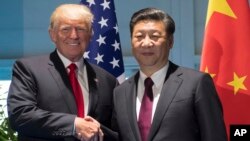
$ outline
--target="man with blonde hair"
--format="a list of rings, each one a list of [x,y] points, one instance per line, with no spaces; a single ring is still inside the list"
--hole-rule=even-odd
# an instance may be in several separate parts
[[[56,48],[50,55],[46,55],[19,59],[14,63],[12,81],[10,87],[7,101],[9,120],[12,128],[18,132],[18,140],[21,141],[73,141],[77,140],[86,141],[99,141],[97,140],[111,141],[116,140],[116,132],[111,130],[113,110],[112,100],[113,98],[112,93],[114,88],[118,83],[116,78],[97,66],[90,64],[84,60],[83,55],[88,45],[92,35],[92,27],[93,15],[89,9],[85,5],[71,4],[63,4],[56,8],[56,10],[52,13],[49,28],[49,34]]]

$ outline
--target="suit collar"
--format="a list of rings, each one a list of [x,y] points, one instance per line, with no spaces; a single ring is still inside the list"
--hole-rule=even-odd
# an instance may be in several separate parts
[[[128,84],[125,90],[127,110],[128,118],[132,131],[132,132],[134,135],[135,139],[139,141],[140,139],[140,134],[139,129],[137,125],[137,121],[136,108],[136,99],[137,87],[139,76],[139,72],[137,72],[134,76],[128,79]]]
[[[78,60],[79,61],[73,62],[64,56],[57,50],[56,49],[57,54],[62,62],[63,62],[65,68],[66,68],[72,63],[76,64],[77,68],[82,68],[80,70],[84,71],[82,70],[84,69],[82,69],[84,64],[83,61],[84,60],[83,57]]]
[[[176,94],[176,92],[181,84],[183,80],[179,77],[182,73],[179,68],[178,66],[171,62],[170,61],[168,70],[166,73],[165,79],[161,94],[158,102],[153,120],[150,131],[148,140],[153,140],[153,138],[156,134],[160,126],[164,116],[168,109],[171,102]],[[135,110],[136,104],[136,99],[137,87],[139,76],[139,72],[137,72],[134,76],[129,79],[128,80],[129,85],[126,89],[126,97],[128,108],[128,115],[130,124],[134,134],[136,140],[140,140],[140,134],[137,122],[136,109]]]
[[[182,73],[177,65],[176,65],[171,62],[170,63],[169,68],[166,75],[165,79],[165,83],[164,83],[156,109],[151,127],[149,135],[149,140],[153,140],[153,138],[157,132],[160,127],[162,121],[164,116],[166,113],[172,101],[176,94],[176,92],[180,86],[182,82],[182,79],[179,77]]]
[[[50,54],[50,61],[48,62],[49,66],[49,70],[56,81],[59,87],[63,98],[64,98],[65,102],[68,106],[70,110],[73,114],[77,114],[77,109],[76,104],[71,104],[74,103],[75,103],[74,97],[72,93],[73,93],[72,89],[68,76],[68,74],[63,63],[55,50],[55,51]],[[88,115],[92,115],[94,114],[94,110],[97,104],[98,100],[98,90],[97,90],[100,84],[97,82],[99,82],[97,77],[96,72],[91,64],[89,64],[85,59],[84,61],[84,65],[86,65],[87,75],[88,79],[89,93],[89,106]]]
[[[75,101],[72,91],[71,85],[70,83],[67,72],[63,63],[56,52],[57,51],[55,51],[50,54],[50,62],[48,62],[49,66],[49,71],[51,72],[52,76],[57,84],[59,89],[60,89],[60,93],[69,109],[70,112],[74,114],[77,114],[77,109],[76,104],[71,104],[76,102]]]
[[[90,64],[85,60],[84,59],[84,63],[86,66],[88,80],[89,90],[89,108],[88,115],[94,116],[96,105],[97,107],[98,100],[99,90],[98,92],[98,87],[100,87],[100,85],[96,72],[91,64]]]

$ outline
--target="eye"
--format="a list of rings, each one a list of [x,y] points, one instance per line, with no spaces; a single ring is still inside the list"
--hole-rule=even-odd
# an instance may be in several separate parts
[[[81,27],[77,27],[77,29],[76,29],[78,33],[87,33],[89,31],[85,28]]]
[[[134,35],[134,38],[138,40],[138,41],[142,40],[145,36],[142,34],[138,34]]]
[[[160,33],[159,32],[155,32],[149,35],[150,39],[155,41],[160,40],[158,39],[162,37]]]
[[[150,38],[151,39],[155,41],[159,39],[161,37],[158,35],[151,35]]]
[[[70,27],[65,27],[60,30],[64,33],[68,33],[70,31]]]
[[[140,35],[136,35],[133,37],[138,38],[142,38],[144,36]]]

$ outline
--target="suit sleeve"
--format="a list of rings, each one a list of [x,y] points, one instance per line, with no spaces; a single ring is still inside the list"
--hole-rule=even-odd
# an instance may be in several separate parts
[[[212,80],[210,76],[208,74],[204,74],[198,83],[197,90],[196,88],[195,107],[197,116],[199,124],[199,126],[201,134],[201,141],[227,141],[227,138],[225,126],[223,118],[223,111],[221,103]]]
[[[27,67],[27,64],[17,60],[13,67],[13,72],[11,84],[9,90],[7,101],[7,105],[10,124],[13,129],[17,131],[21,135],[45,138],[56,138],[70,136],[73,134],[73,130],[75,115],[68,114],[64,113],[59,113],[47,111],[39,108],[37,97],[37,86],[38,84],[31,70],[31,66]],[[52,100],[47,102],[53,102]]]

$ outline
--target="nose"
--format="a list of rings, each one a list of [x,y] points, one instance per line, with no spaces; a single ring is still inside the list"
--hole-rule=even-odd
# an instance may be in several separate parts
[[[77,29],[76,28],[72,28],[70,32],[70,38],[75,39],[77,39],[79,37],[78,34]]]
[[[142,41],[142,47],[151,47],[153,45],[152,41],[148,35],[146,36],[145,37]]]

